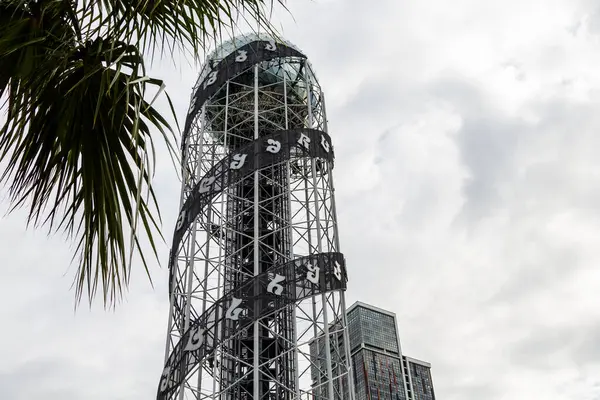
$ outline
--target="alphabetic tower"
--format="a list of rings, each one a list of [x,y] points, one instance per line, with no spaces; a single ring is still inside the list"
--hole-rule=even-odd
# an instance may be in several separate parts
[[[247,35],[224,43],[208,57],[193,92],[182,141],[182,161],[183,179],[180,209],[169,260],[170,280],[170,308],[165,363],[158,390],[157,399],[282,400],[355,399],[351,374],[344,294],[347,278],[344,256],[340,253],[333,184],[334,151],[327,129],[324,97],[311,65],[299,49],[287,42],[257,35]]]

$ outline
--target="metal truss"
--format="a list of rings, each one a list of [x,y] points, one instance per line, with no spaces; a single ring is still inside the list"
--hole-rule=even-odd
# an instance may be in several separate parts
[[[288,43],[252,36],[224,46],[229,52],[216,51],[207,62],[195,89],[184,135],[181,210],[170,258],[170,310],[164,370],[159,387],[158,399],[251,399],[256,400],[303,399],[354,400],[347,335],[344,293],[347,276],[339,245],[333,182],[333,149],[327,131],[324,97],[309,61]]]

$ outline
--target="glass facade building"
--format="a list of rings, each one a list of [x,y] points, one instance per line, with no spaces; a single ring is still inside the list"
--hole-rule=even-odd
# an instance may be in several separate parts
[[[354,391],[356,400],[435,400],[430,364],[426,362],[402,355],[401,347],[397,327],[397,321],[394,313],[361,302],[357,302],[346,310],[350,351],[352,360]],[[347,399],[348,388],[334,385],[335,399]],[[323,347],[323,339],[320,337],[312,340],[311,353],[318,354],[318,348]],[[340,349],[344,346],[341,334],[329,348]],[[326,390],[320,389],[318,393],[314,393],[317,397],[328,398]],[[319,377],[313,372],[312,378],[314,386],[317,387]],[[322,361],[312,357],[315,366],[319,366]],[[321,369],[314,367],[314,372]],[[341,350],[337,354],[344,354]],[[332,324],[332,329],[337,324]]]
[[[408,370],[408,376],[410,380],[408,387],[411,392],[412,398],[416,400],[435,400],[431,371],[431,364],[418,360],[403,356],[403,362]]]
[[[394,314],[363,303],[356,303],[347,310],[347,314],[350,346],[354,376],[355,395],[356,400],[383,400],[387,399],[398,400],[407,400],[406,384],[402,370],[401,350],[396,327],[396,319]]]

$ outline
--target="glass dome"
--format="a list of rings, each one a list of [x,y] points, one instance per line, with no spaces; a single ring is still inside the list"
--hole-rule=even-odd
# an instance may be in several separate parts
[[[233,38],[222,43],[209,53],[206,58],[199,75],[193,93],[197,89],[199,85],[212,69],[214,63],[221,60],[234,51],[244,45],[258,40],[269,41],[274,39],[274,36],[264,33],[248,33]],[[283,73],[287,73],[287,80],[293,80],[299,71],[284,63],[278,63],[271,66],[270,71],[272,74],[282,76]],[[318,81],[313,67],[307,59],[305,62],[305,73],[311,75],[313,83],[318,85]],[[302,50],[292,43],[280,37],[276,37],[274,42],[283,44],[294,49],[303,54]]]
[[[291,56],[284,56],[258,62],[259,70],[257,80],[259,87],[262,87],[259,101],[273,112],[274,108],[266,106],[272,101],[285,93],[287,98],[286,102],[294,109],[293,114],[298,121],[288,121],[294,126],[305,126],[307,109],[297,109],[298,105],[310,101],[313,109],[317,109],[321,91],[320,86],[310,63],[305,57]],[[217,132],[223,131],[224,127],[220,125],[224,122],[215,118],[214,112],[225,105],[226,99],[232,96],[243,97],[243,93],[253,89],[255,83],[254,69],[246,69],[235,76],[228,78],[234,85],[224,85],[218,88],[216,92],[200,104],[195,101],[196,96],[208,74],[216,68],[216,64],[244,45],[257,41],[273,41],[273,35],[251,33],[228,40],[217,46],[207,57],[192,93],[191,105],[187,117],[189,121],[199,118],[207,118],[211,121],[212,131]],[[249,102],[236,102],[237,111],[254,112],[254,95]],[[303,54],[299,48],[281,38],[276,38],[275,42],[283,46],[287,46]],[[247,116],[243,113],[231,113],[227,114],[229,119],[242,115],[244,120]],[[200,107],[207,102],[211,105],[205,111],[205,116],[200,111]],[[228,121],[228,126],[237,126],[236,122]],[[186,127],[192,127],[191,123],[186,123]]]
[[[222,43],[218,47],[208,54],[206,61],[213,60],[220,60],[229,54],[237,48],[249,43],[260,40],[268,41],[274,39],[274,36],[263,33],[247,33],[231,39]],[[302,50],[290,42],[280,37],[276,37],[275,40],[277,43],[281,43],[302,53]]]

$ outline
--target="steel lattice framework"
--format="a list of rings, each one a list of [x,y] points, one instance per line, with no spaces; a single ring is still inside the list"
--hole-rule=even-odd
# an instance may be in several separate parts
[[[324,97],[310,63],[296,47],[284,41],[249,34],[224,44],[208,57],[194,90],[183,138],[183,180],[180,211],[170,256],[170,309],[165,365],[158,389],[158,399],[316,399],[354,399],[353,381],[351,377],[344,294],[347,278],[344,256],[340,253],[332,177],[333,149],[327,130]]]

